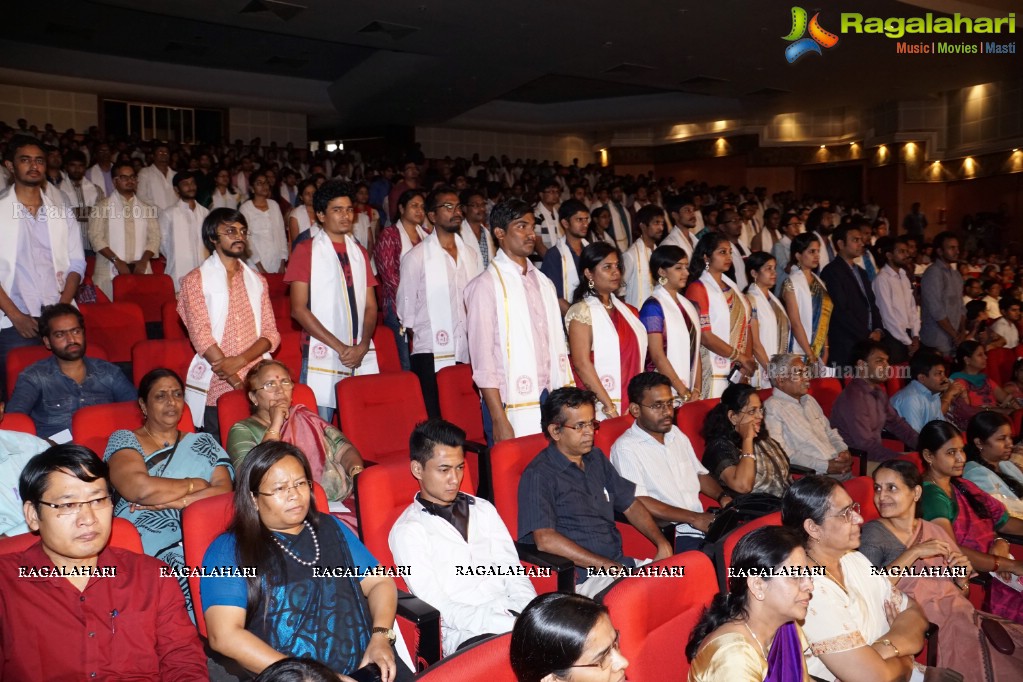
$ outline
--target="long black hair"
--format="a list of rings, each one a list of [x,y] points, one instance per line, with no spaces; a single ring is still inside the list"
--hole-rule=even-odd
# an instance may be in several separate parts
[[[785,267],[785,272],[790,273],[793,266],[796,265],[796,255],[802,253],[809,248],[811,244],[815,242],[820,244],[820,240],[817,235],[808,229],[808,231],[797,235],[792,240],[790,246],[790,255],[788,264]]]
[[[921,429],[918,444],[918,448],[923,456],[924,450],[935,454],[946,443],[956,436],[962,436],[960,430],[950,423],[943,420],[932,420]],[[952,476],[950,480],[951,486],[960,492],[974,513],[981,518],[994,520],[982,501],[976,497],[970,489],[962,482],[961,478]],[[924,458],[923,459],[926,468],[931,469],[931,463]]]
[[[704,422],[701,434],[707,443],[719,438],[724,437],[737,446],[741,445],[741,439],[735,426],[728,417],[729,412],[741,412],[748,404],[750,396],[757,394],[757,389],[748,384],[729,384],[721,395],[720,403],[709,412]],[[769,436],[765,423],[762,423],[759,433],[754,438],[755,442],[760,442]]]
[[[968,460],[975,462],[986,468],[996,475],[1017,497],[1023,498],[1023,485],[1011,477],[1002,475],[998,467],[990,465],[981,457],[981,448],[975,444],[975,440],[985,441],[997,433],[1002,427],[1007,426],[1011,428],[1011,422],[1004,414],[989,410],[983,410],[972,417],[967,427],[965,452]]]
[[[957,348],[955,354],[955,363],[954,370],[960,372],[965,372],[966,366],[966,359],[973,355],[982,345],[979,341],[971,339],[961,342]]]
[[[790,528],[779,526],[766,526],[754,530],[743,537],[736,546],[732,557],[731,568],[737,572],[741,569],[747,573],[752,569],[768,569],[780,566],[803,541],[799,533]],[[749,593],[746,576],[728,576],[726,591],[718,592],[705,610],[690,636],[685,652],[690,662],[694,659],[704,639],[716,629],[727,623],[748,618]]]
[[[566,677],[570,668],[583,652],[589,634],[600,618],[608,615],[607,607],[587,597],[580,595],[553,592],[541,595],[533,599],[524,609],[513,627],[510,648],[510,662],[519,682],[538,682],[548,675],[553,674],[559,677]]]
[[[584,271],[588,269],[592,271],[611,254],[617,254],[619,259],[619,267],[621,267],[621,253],[617,247],[603,241],[595,241],[582,248],[579,259],[578,270],[579,283],[572,297],[572,302],[576,303],[583,300],[586,295],[595,295],[595,291],[590,290]]]
[[[729,242],[729,239],[721,233],[716,231],[712,231],[700,238],[695,249],[689,263],[689,270],[690,274],[688,282],[692,283],[698,280],[707,266],[707,261],[720,244]]]
[[[268,587],[279,585],[285,574],[284,554],[273,539],[272,532],[262,522],[255,500],[264,478],[271,468],[286,457],[291,456],[298,460],[308,481],[313,481],[312,471],[304,453],[294,445],[280,441],[269,441],[257,445],[246,455],[236,474],[236,485],[234,493],[234,517],[228,529],[236,538],[236,557],[240,566],[256,567],[255,576],[246,577],[247,589],[246,622],[251,621],[256,607],[262,599],[262,585],[264,578]],[[319,518],[314,494],[310,491],[309,508],[305,519],[317,533]]]
[[[792,484],[783,496],[782,503],[782,524],[798,532],[804,544],[809,537],[804,526],[805,520],[812,519],[816,525],[823,525],[830,508],[830,498],[833,491],[841,485],[835,479],[821,475],[810,475],[802,478]]]

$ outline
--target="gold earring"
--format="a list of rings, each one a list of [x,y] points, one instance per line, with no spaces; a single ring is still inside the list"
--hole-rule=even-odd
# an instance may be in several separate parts
[[[588,288],[593,291],[595,287],[595,283],[593,279],[589,279],[588,282]]]
[[[667,278],[663,276],[659,276],[658,279],[658,283],[662,286],[666,285],[668,281],[668,279]]]

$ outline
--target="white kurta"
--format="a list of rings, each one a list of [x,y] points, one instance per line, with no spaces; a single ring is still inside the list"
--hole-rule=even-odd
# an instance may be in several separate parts
[[[201,232],[203,222],[210,211],[197,202],[193,210],[185,201],[179,201],[178,204],[159,214],[159,220],[161,235],[160,251],[167,259],[165,271],[173,280],[176,292],[180,289],[180,279],[192,270],[200,266],[205,259],[210,255],[203,243]]]
[[[275,201],[270,200],[266,211],[258,209],[250,200],[241,205],[240,211],[245,217],[248,225],[250,256],[248,262],[250,266],[258,270],[255,264],[260,263],[267,272],[274,273],[278,271],[280,264],[288,258],[287,243],[284,220],[279,207]]]

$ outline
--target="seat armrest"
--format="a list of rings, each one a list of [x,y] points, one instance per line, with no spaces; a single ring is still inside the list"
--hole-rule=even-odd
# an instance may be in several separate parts
[[[817,473],[814,469],[807,467],[790,463],[789,465],[790,475],[795,474],[795,475],[804,476],[814,475]]]
[[[936,667],[939,642],[939,626],[932,622],[925,632],[926,652],[926,665],[929,667]]]
[[[558,591],[565,592],[575,592],[575,567],[572,561],[564,557],[539,550],[535,545],[528,543],[515,542],[515,546],[520,560],[543,568],[548,568],[556,574],[557,579]]]
[[[490,455],[490,450],[485,443],[466,440],[463,445],[463,450],[477,454],[478,464],[478,477],[476,495],[493,503],[492,482],[492,475]]]
[[[679,522],[665,521],[654,518],[656,524],[667,541],[674,547],[677,526],[681,525]],[[618,522],[631,525],[629,521],[625,515],[619,512],[615,512],[615,521]]]
[[[441,657],[441,643],[440,614],[438,610],[422,600],[407,592],[398,590],[397,616],[413,624],[419,632],[419,639],[417,649],[413,654],[413,658],[420,658],[428,664],[436,663]]]
[[[848,450],[852,456],[859,460],[859,475],[862,476],[867,475],[867,451],[858,448],[848,447]]]

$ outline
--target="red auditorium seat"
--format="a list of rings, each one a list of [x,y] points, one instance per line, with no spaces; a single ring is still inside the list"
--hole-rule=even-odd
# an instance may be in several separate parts
[[[291,317],[291,307],[290,298],[277,296],[279,297],[271,297],[270,301],[276,325],[279,332],[286,330],[297,331],[301,331],[301,326]]]
[[[441,369],[436,375],[441,417],[463,429],[470,444],[466,448],[467,473],[471,478],[475,490],[482,496],[490,498],[489,451],[486,447],[486,439],[483,427],[480,397],[473,382],[471,365],[465,364],[457,364]]]
[[[726,581],[727,569],[731,564],[732,554],[740,539],[750,532],[761,527],[773,525],[781,525],[781,511],[776,511],[752,520],[740,526],[729,533],[715,546],[715,556],[714,560],[717,570],[719,585],[722,590],[726,589]]]
[[[140,554],[144,553],[139,533],[131,522],[122,518],[115,517],[112,519],[111,532],[108,546],[127,550]],[[0,538],[0,555],[24,551],[34,544],[39,540],[39,536],[32,532],[13,536]]]
[[[169,275],[163,274],[128,274],[116,276],[113,280],[113,298],[115,303],[135,303],[142,309],[144,321],[148,323],[160,323],[162,319],[162,307],[165,303],[175,301],[175,295],[173,279]]]
[[[860,513],[863,518],[865,523],[879,518],[879,513],[874,503],[874,483],[872,477],[868,476],[858,476],[850,479],[842,483],[843,486],[855,502],[857,502],[861,505],[861,509]]]
[[[264,273],[263,276],[267,283],[267,290],[268,294],[271,299],[278,297],[288,297],[288,286],[284,281],[285,275],[282,273]]]
[[[415,425],[428,418],[418,378],[412,372],[394,372],[352,377],[339,381],[335,388],[341,429],[359,451],[364,459],[380,463],[396,458],[408,461],[408,439]]]
[[[635,421],[629,412],[618,417],[601,421],[600,428],[594,435],[594,446],[602,451],[604,455],[610,458],[611,449],[615,441],[632,426]]]
[[[987,364],[986,373],[989,378],[1000,386],[1010,380],[1012,367],[1017,357],[1016,349],[996,348],[987,351]]]
[[[160,340],[148,340],[137,343],[132,349],[132,371],[134,384],[138,386],[142,377],[152,369],[165,368],[175,371],[182,380],[186,381],[189,367],[196,353],[188,339],[162,339]]]
[[[226,448],[230,428],[236,423],[251,416],[251,406],[246,389],[237,389],[228,392],[220,397],[217,402],[217,409],[220,428],[222,445]],[[311,389],[305,384],[295,383],[293,388],[292,397],[293,404],[301,404],[315,413],[317,409],[315,397]]]
[[[676,412],[676,422],[680,430],[688,437],[692,444],[697,457],[702,461],[706,444],[701,432],[706,418],[710,411],[720,403],[720,398],[714,398],[684,403]]]
[[[283,363],[288,369],[293,380],[297,382],[300,378],[302,364],[301,347],[301,332],[286,328],[284,330],[278,329],[281,339],[278,349],[270,354],[276,359]]]
[[[102,458],[111,434],[116,430],[138,428],[142,423],[141,410],[136,400],[84,407],[75,412],[72,418],[72,434],[75,442],[86,446]],[[177,429],[186,432],[195,432],[190,409],[185,405]]]
[[[177,339],[189,339],[187,330],[176,309],[176,301],[167,301],[162,304],[161,309],[161,317],[164,340]]]
[[[136,343],[147,339],[145,322],[141,308],[136,303],[96,303],[94,304],[83,304],[80,308],[86,323],[87,337],[100,345],[107,352],[109,360],[116,363],[126,363],[131,361],[131,350]]]
[[[403,372],[401,365],[397,345],[393,333],[389,328],[382,324],[378,324],[374,333],[373,340],[374,346],[376,350],[378,366],[381,374],[388,373]]]
[[[35,424],[28,415],[19,413],[5,413],[0,424],[0,429],[37,435]]]
[[[51,352],[41,345],[34,345],[15,348],[10,351],[7,356],[5,372],[6,376],[6,383],[8,395],[12,395],[19,375],[24,369],[40,360],[44,360],[52,356]],[[89,342],[87,335],[87,356],[95,359],[108,360],[107,354],[98,344]]]
[[[809,387],[809,394],[814,397],[821,407],[825,415],[830,418],[831,410],[835,401],[842,390],[841,382],[835,378],[824,377],[811,380]]]
[[[418,682],[452,682],[464,680],[486,680],[486,682],[516,682],[516,677],[510,663],[509,655],[511,632],[485,640],[460,650],[428,668],[416,678]]]

